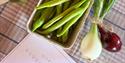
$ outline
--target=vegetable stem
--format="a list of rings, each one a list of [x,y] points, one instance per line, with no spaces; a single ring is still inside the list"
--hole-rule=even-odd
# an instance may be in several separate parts
[[[100,19],[103,19],[112,7],[114,4],[116,0],[107,0],[109,1],[105,0],[104,1],[103,9],[100,16]]]
[[[94,11],[94,16],[95,18],[99,18],[100,15],[103,7],[103,4],[104,0],[95,0],[94,3],[93,7]]]

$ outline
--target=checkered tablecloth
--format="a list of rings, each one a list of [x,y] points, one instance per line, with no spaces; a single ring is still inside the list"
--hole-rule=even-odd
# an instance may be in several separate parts
[[[9,2],[1,6],[0,7],[0,59],[4,58],[18,43],[20,43],[23,38],[25,38],[25,37],[28,33],[26,29],[26,24],[35,6],[39,0],[28,0],[28,2],[24,4],[20,4],[14,3]],[[78,63],[125,63],[125,0],[117,0],[116,4],[114,6],[111,10],[109,14],[105,17],[104,23],[110,25],[112,25],[114,29],[115,32],[120,36],[123,43],[123,45],[121,51],[117,53],[111,53],[105,50],[104,49],[101,55],[98,59],[93,61],[94,62],[86,61],[86,60],[81,58],[81,54],[79,50],[81,40],[85,35],[88,31],[90,27],[90,22],[88,21],[86,21],[85,25],[82,29],[77,40],[72,48],[70,49],[64,50]]]

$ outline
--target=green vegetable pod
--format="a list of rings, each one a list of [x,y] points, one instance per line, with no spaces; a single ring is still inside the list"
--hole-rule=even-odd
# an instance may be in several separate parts
[[[57,9],[56,15],[59,15],[63,10],[63,4],[58,5],[56,7],[56,11]],[[62,29],[62,27],[61,27],[55,31],[53,32],[55,32],[55,36],[59,42],[63,41],[61,39],[61,37],[57,37],[56,34],[57,33],[61,31]],[[69,2],[69,1],[68,0],[68,2]],[[66,2],[65,1],[65,3],[66,3]]]
[[[54,16],[55,18],[56,9],[54,8],[50,13],[50,15],[48,17],[47,22],[53,18]],[[42,27],[41,26],[41,28],[42,28]]]
[[[43,31],[41,31],[41,34],[47,34],[57,29],[62,26],[66,23],[77,15],[83,12],[83,8],[77,8],[79,9],[75,9],[75,10],[71,12],[63,18],[50,27]]]
[[[37,20],[33,23],[33,27],[32,30],[33,32],[41,26],[44,22],[44,18],[41,18]]]
[[[34,31],[40,27],[42,26],[46,19],[51,13],[51,10],[52,12],[53,8],[45,8],[47,9],[43,10],[41,17],[35,21],[34,21],[32,29],[32,31]]]
[[[70,4],[70,1],[68,1],[64,3],[63,6],[63,11],[64,11],[69,8]]]
[[[57,37],[59,37],[63,35],[70,27],[78,21],[78,20],[83,14],[87,9],[89,7],[90,1],[86,1],[80,8],[83,8],[81,13],[73,18],[68,22],[67,21],[66,26],[65,24],[63,29],[59,34],[58,32]]]
[[[72,4],[70,5],[73,5],[79,2],[81,0],[73,0]]]
[[[65,43],[67,40],[69,36],[69,30],[67,30],[61,37],[63,43]]]
[[[34,16],[33,21],[35,21],[41,17],[41,11],[43,10],[40,10],[36,11],[36,12]]]
[[[52,19],[43,25],[42,28],[45,29],[49,28],[49,27],[62,18],[73,10],[78,8],[87,0],[83,0],[79,2],[73,6],[72,6],[63,12]]]
[[[48,7],[52,7],[63,3],[68,1],[70,0],[54,0],[47,2],[40,5],[41,6],[36,7],[37,10],[42,9]]]
[[[56,6],[56,11],[57,9],[56,14],[57,15],[59,15],[62,11],[62,4],[60,4]]]
[[[59,34],[58,32],[57,37],[59,37],[63,35],[68,29],[69,31],[69,29],[73,24],[77,22],[77,21],[81,16],[82,15],[78,15],[76,16],[68,22],[67,21],[66,26],[65,24],[63,29]]]

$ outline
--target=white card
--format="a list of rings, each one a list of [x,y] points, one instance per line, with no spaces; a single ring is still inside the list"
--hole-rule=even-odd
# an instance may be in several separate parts
[[[54,46],[53,44],[49,43],[49,41],[44,38],[35,37],[31,35],[28,35],[19,45],[4,58],[0,63],[76,63],[68,54],[64,52],[62,48]]]

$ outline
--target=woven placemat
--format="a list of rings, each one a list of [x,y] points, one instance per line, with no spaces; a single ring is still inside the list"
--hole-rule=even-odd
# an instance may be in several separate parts
[[[0,52],[2,52],[2,54],[0,54],[0,55],[4,54],[6,54],[2,56],[6,57],[4,56],[7,55],[16,45],[17,44],[28,34],[26,30],[26,24],[35,6],[39,0],[28,0],[28,3],[22,4],[10,3],[10,2],[5,4],[5,5],[0,6],[0,40],[1,38],[0,43]],[[111,53],[105,50],[104,49],[101,55],[98,59],[93,61],[94,62],[89,62],[81,58],[81,54],[79,50],[80,44],[80,43],[82,39],[89,30],[90,26],[90,22],[88,21],[86,21],[85,25],[81,31],[77,40],[74,45],[71,49],[65,50],[77,63],[125,63],[125,39],[124,41],[125,35],[125,18],[124,20],[125,14],[125,0],[117,0],[116,4],[114,6],[110,12],[105,18],[105,19],[104,23],[107,24],[112,25],[114,29],[115,32],[120,36],[123,43],[123,45],[121,51],[117,53]],[[9,44],[9,46],[4,46],[8,44]],[[11,43],[11,47],[10,45]]]

